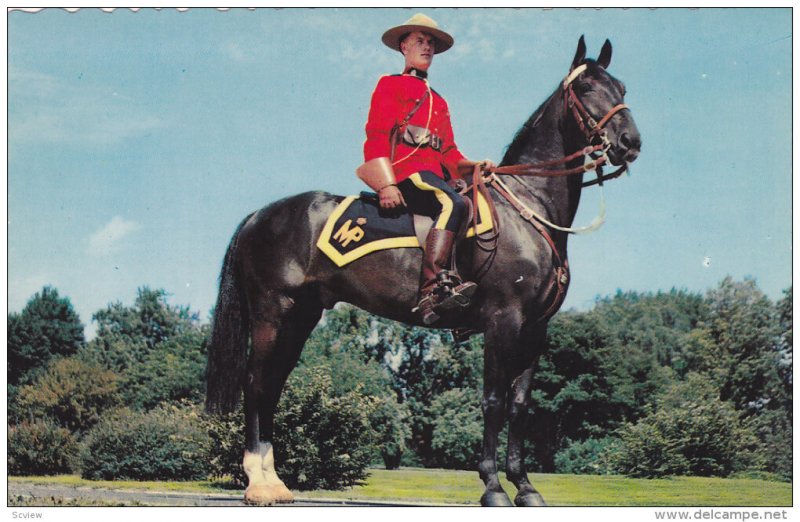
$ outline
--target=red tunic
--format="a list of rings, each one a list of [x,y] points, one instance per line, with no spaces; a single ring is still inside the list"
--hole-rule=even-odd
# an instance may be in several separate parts
[[[458,162],[464,157],[455,145],[447,102],[439,94],[431,89],[431,94],[410,119],[408,124],[427,128],[441,139],[441,146],[438,151],[428,146],[421,146],[409,157],[415,147],[401,141],[395,146],[393,167],[397,182],[402,181],[412,174],[424,170],[430,171],[443,178],[443,165],[454,179],[458,177]],[[383,76],[379,81],[373,93],[366,128],[366,140],[364,144],[364,154],[365,162],[380,157],[391,157],[390,133],[393,127],[404,120],[424,94],[427,88],[424,80],[412,75],[404,75]],[[428,119],[431,102],[433,106],[429,124]]]

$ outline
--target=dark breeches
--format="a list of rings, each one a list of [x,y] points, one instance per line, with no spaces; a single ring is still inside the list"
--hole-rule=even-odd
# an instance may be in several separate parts
[[[400,190],[408,206],[413,213],[431,217],[434,221],[434,228],[451,231],[457,233],[463,221],[467,218],[468,208],[462,197],[446,183],[443,179],[428,171],[421,171],[412,175],[398,184]]]

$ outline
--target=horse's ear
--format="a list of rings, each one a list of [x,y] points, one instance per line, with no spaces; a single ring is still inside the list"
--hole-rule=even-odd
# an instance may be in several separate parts
[[[572,70],[579,65],[584,61],[586,54],[586,46],[583,34],[581,35],[578,44],[575,56],[574,56],[572,64]]]
[[[612,50],[612,46],[610,40],[606,39],[599,56],[597,62],[600,67],[607,69],[609,65],[611,60]]]

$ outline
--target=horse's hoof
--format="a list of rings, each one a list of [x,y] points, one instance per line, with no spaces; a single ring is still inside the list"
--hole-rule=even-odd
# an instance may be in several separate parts
[[[290,490],[282,483],[277,485],[257,485],[249,486],[246,490],[244,500],[247,505],[267,506],[282,503],[290,503],[294,502],[294,497]]]
[[[488,507],[513,507],[511,500],[505,492],[501,490],[502,491],[486,491],[482,496],[480,500],[481,506]]]
[[[515,498],[514,502],[516,506],[525,507],[534,507],[545,506],[547,505],[544,500],[542,496],[538,492],[532,491],[526,491],[524,492],[519,492]]]

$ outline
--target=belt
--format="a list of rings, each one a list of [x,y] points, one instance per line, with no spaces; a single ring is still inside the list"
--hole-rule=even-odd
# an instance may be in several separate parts
[[[438,151],[440,150],[442,144],[439,136],[430,132],[427,128],[420,127],[412,125],[408,125],[405,130],[402,136],[402,141],[411,146],[415,147],[419,146],[420,147],[428,146],[432,149]]]

